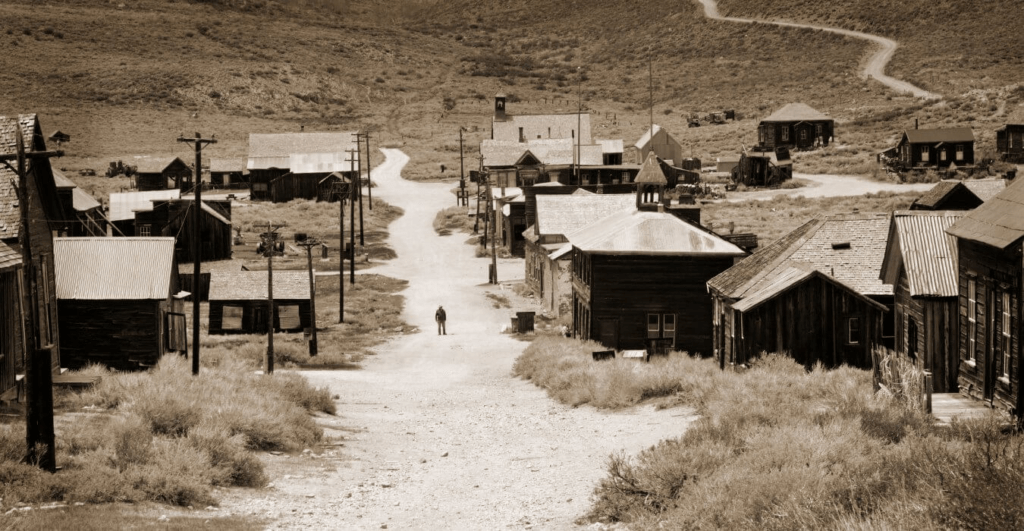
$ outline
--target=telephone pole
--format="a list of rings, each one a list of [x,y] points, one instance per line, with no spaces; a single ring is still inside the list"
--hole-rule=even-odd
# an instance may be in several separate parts
[[[309,352],[310,356],[316,356],[318,352],[317,341],[316,304],[314,273],[312,262],[312,248],[320,246],[321,242],[314,238],[308,238],[305,240],[297,243],[297,245],[306,249],[307,253],[307,262],[309,274],[310,300],[311,326],[311,337],[309,347]]]
[[[201,176],[202,172],[201,159],[203,145],[217,143],[215,139],[202,139],[200,133],[196,131],[194,139],[179,137],[176,141],[189,144],[193,147],[195,154],[194,182],[195,188],[195,198],[193,204],[192,226],[193,231],[192,238],[193,261],[194,265],[192,293],[193,307],[193,341],[192,374],[197,376],[200,371],[200,291],[201,263],[201,212],[202,208],[201,195],[202,187]]]
[[[360,246],[365,246],[363,214],[362,185],[361,171],[362,165],[362,160],[358,160],[355,176],[356,178],[356,192],[358,197],[359,207]],[[360,139],[365,136],[365,134],[359,133],[355,133],[357,143],[356,152],[360,159],[362,158],[359,152],[359,148],[361,144]]]
[[[366,142],[366,156],[367,178],[368,209],[372,211],[372,182],[370,177],[371,171],[370,144],[370,137],[369,132],[365,133]]]
[[[268,219],[268,231],[261,235],[261,242],[257,250],[267,257],[268,272],[267,276],[268,282],[267,315],[267,357],[266,362],[267,374],[274,374],[274,320],[275,308],[273,292],[273,256],[283,254],[284,244],[278,240],[277,227],[273,227]]]
[[[26,436],[27,449],[25,461],[49,472],[56,472],[52,382],[52,352],[55,347],[49,333],[45,334],[48,343],[42,345],[42,332],[39,327],[38,286],[31,248],[30,215],[29,211],[31,198],[26,167],[27,160],[35,161],[62,156],[63,151],[26,152],[20,122],[16,128],[16,153],[0,155],[0,161],[18,175],[18,201],[20,209],[20,223],[19,236],[22,254],[23,274],[23,308],[29,309],[24,314],[25,345],[28,356],[26,363]],[[41,275],[46,275],[45,266],[37,271]],[[10,161],[16,161],[15,167],[11,166]]]
[[[348,150],[350,157],[350,166],[352,170],[353,177],[349,186],[350,211],[350,250],[347,254],[350,262],[350,284],[354,285],[355,281],[354,270],[355,242],[355,224],[354,217],[356,194],[357,179],[359,179],[358,171],[355,167],[356,162],[355,157],[358,151]]]
[[[334,183],[333,191],[339,202],[339,218],[340,224],[339,247],[339,323],[344,323],[344,277],[345,237],[344,206],[348,190],[345,183]]]
[[[466,196],[466,188],[465,179],[464,162],[463,139],[463,132],[464,128],[460,125],[459,132],[460,156],[460,195],[459,206],[464,206],[468,207],[468,199]]]

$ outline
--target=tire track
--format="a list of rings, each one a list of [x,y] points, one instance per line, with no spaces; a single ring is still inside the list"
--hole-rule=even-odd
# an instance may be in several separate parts
[[[776,26],[819,30],[868,41],[876,45],[877,49],[872,53],[860,74],[863,77],[871,77],[898,92],[911,94],[917,98],[930,99],[941,99],[941,95],[927,91],[908,82],[894,78],[885,74],[885,69],[892,58],[898,46],[896,41],[880,36],[852,30],[809,24],[736,17],[725,17],[720,14],[716,0],[696,0],[704,6],[704,14],[708,19],[730,22],[750,24],[755,23],[771,24]]]

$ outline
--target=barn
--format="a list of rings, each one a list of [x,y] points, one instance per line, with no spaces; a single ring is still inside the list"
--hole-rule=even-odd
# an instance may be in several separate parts
[[[802,103],[791,103],[784,106],[761,121],[758,127],[758,142],[763,151],[773,151],[779,147],[801,150],[827,146],[831,141],[834,134],[834,119]]]
[[[136,188],[140,191],[163,190],[174,188],[185,191],[192,189],[193,169],[179,157],[171,158],[164,158],[140,159],[137,164]]]
[[[210,301],[209,334],[251,334],[266,333],[268,324],[268,275],[266,271],[243,271],[239,272],[214,272],[211,277],[209,297]],[[311,326],[309,277],[307,271],[291,270],[274,270],[273,275],[274,314],[273,323],[275,331],[300,332]]]
[[[944,232],[966,213],[957,211],[897,211],[892,214],[887,244],[880,274],[881,281],[894,287],[895,350],[918,362],[924,369],[932,372],[933,391],[938,393],[955,392],[957,388],[959,343],[958,282],[958,259],[956,238]]]
[[[181,293],[174,253],[174,238],[102,238],[86,237],[82,238],[56,238],[54,244],[58,303],[64,365],[77,370],[95,362],[116,370],[139,370],[154,366],[164,354],[186,352],[186,322],[183,297],[188,293]]]
[[[249,152],[246,167],[249,173],[250,197],[255,200],[289,201],[296,198],[316,199],[319,181],[336,171],[353,178],[360,168],[360,154],[357,148],[355,132],[301,132],[297,133],[263,134],[249,134]]]
[[[1021,315],[1021,291],[1024,283],[1021,259],[1024,246],[1024,182],[1018,180],[994,197],[963,217],[946,230],[957,239],[958,263],[958,302],[959,326],[958,385],[962,393],[1019,415],[1024,411],[1024,394],[1020,393],[1021,371],[1020,347]]]
[[[190,199],[151,200],[151,208],[147,210],[139,210],[135,212],[135,230],[137,236],[169,236],[175,238],[175,256],[179,263],[194,261],[194,243],[195,234],[193,226],[194,220],[193,214],[194,200]],[[231,200],[208,200],[202,202],[200,218],[200,261],[229,260],[232,255],[233,234],[231,219]]]

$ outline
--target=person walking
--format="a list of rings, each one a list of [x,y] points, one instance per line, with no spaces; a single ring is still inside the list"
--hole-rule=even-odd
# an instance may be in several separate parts
[[[435,314],[435,320],[438,325],[438,335],[446,335],[445,323],[446,321],[446,312],[440,304]]]

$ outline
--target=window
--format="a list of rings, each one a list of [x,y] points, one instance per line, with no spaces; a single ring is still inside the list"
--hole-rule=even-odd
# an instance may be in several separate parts
[[[964,146],[962,145],[957,145],[956,148],[956,160],[959,161],[963,161],[964,159]]]
[[[912,359],[917,359],[918,351],[918,332],[916,320],[912,317],[908,316],[907,333],[908,334],[907,341],[907,355]]]
[[[789,132],[788,127],[783,127],[781,131],[781,140],[785,142],[789,140]]]
[[[222,323],[221,328],[224,330],[242,330],[243,311],[243,307],[239,306],[230,306],[224,305],[222,313]]]
[[[138,236],[147,237],[151,236],[151,225],[140,225],[138,228]]]
[[[853,345],[861,344],[861,338],[860,317],[852,317],[848,319],[848,344]]]
[[[921,155],[921,161],[924,162],[928,162],[929,160],[929,150],[927,146],[922,146],[920,151]]]
[[[820,123],[815,125],[815,131],[817,136],[821,136],[823,131],[822,124],[821,125]]]
[[[647,315],[647,335],[648,339],[674,339],[676,331],[676,314],[663,314],[651,313]]]
[[[889,306],[889,311],[881,314],[880,318],[881,320],[881,334],[883,338],[895,338],[895,329],[896,321],[899,317],[895,315],[895,309],[893,306]]]
[[[1011,361],[1010,357],[1011,351],[1011,314],[1010,293],[1002,293],[1001,298],[1001,336],[1002,364],[1001,377],[1009,379]]]
[[[252,183],[252,190],[256,192],[265,192],[269,189],[267,183]]]
[[[665,314],[662,319],[663,321],[663,327],[664,337],[674,337],[676,329],[675,314]]]
[[[968,322],[967,335],[967,346],[966,359],[974,363],[976,354],[977,316],[977,288],[975,279],[968,279],[968,286],[967,321]]]
[[[648,334],[648,338],[660,338],[661,327],[660,314],[648,314],[648,323],[647,328]]]
[[[278,309],[279,328],[282,330],[294,330],[302,328],[299,307],[298,305],[280,305]]]
[[[945,149],[943,149],[939,151],[940,162],[941,161],[946,161],[947,159],[947,154]]]
[[[758,140],[760,144],[764,144],[766,140],[765,128],[759,128],[758,131]]]
[[[802,141],[806,141],[807,137],[807,131],[805,130],[801,130],[800,133],[800,140]]]

